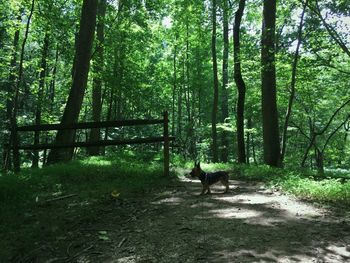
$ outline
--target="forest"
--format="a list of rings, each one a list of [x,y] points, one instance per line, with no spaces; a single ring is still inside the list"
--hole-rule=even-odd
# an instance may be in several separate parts
[[[350,259],[350,180],[350,4],[349,0],[95,0],[12,0],[0,2],[0,115],[1,121],[0,146],[0,237],[7,243],[0,247],[0,262],[298,262],[344,262]],[[200,166],[211,175],[220,170],[230,175],[230,191],[224,196],[213,194],[202,199],[194,196],[200,193],[201,183],[187,175]],[[291,229],[276,222],[288,223],[302,239],[286,233]],[[216,237],[223,241],[221,246],[213,244]],[[305,238],[305,230],[311,231],[312,238]],[[213,247],[213,251],[201,250],[205,246]],[[196,233],[202,226],[206,233]],[[161,237],[167,231],[170,238]]]

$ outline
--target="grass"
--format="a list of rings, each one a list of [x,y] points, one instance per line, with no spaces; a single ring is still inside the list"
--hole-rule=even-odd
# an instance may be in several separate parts
[[[3,240],[0,249],[0,261],[20,261],[36,248],[43,243],[52,244],[59,244],[58,240],[62,234],[67,233],[76,225],[88,222],[99,216],[99,208],[113,201],[112,193],[120,194],[118,199],[125,199],[146,194],[169,184],[170,179],[164,177],[161,163],[153,157],[148,157],[140,155],[136,156],[131,152],[125,152],[117,156],[103,157],[94,157],[79,161],[74,161],[70,163],[53,165],[40,169],[25,169],[18,175],[11,174],[0,176],[0,239]],[[44,202],[58,196],[70,195],[68,194],[77,194],[73,198],[52,202]]]

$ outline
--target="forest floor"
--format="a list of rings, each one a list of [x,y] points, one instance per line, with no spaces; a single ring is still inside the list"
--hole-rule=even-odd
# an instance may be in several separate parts
[[[293,197],[265,187],[262,183],[231,180],[229,193],[222,194],[223,187],[219,185],[213,187],[211,195],[199,196],[201,185],[199,180],[184,179],[171,183],[157,192],[125,198],[99,200],[92,217],[72,223],[69,230],[57,237],[58,246],[38,243],[38,248],[21,261],[37,262],[208,262],[350,262],[350,211],[322,206],[298,200]],[[70,200],[60,200],[68,205],[73,206]]]

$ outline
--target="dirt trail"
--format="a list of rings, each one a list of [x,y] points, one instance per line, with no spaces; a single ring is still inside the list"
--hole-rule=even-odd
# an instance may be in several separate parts
[[[227,194],[221,194],[222,186],[214,186],[212,195],[198,196],[202,187],[199,182],[186,179],[184,181],[170,186],[162,192],[151,198],[135,199],[114,203],[100,212],[98,219],[90,224],[97,230],[106,229],[108,239],[95,242],[91,248],[86,243],[86,251],[74,259],[78,262],[304,262],[350,262],[350,226],[347,214],[337,214],[326,209],[302,202],[285,195],[266,189],[260,184],[237,181],[231,181],[231,191]]]

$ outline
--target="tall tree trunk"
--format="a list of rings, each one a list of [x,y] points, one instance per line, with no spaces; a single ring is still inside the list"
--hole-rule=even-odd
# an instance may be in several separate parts
[[[49,83],[48,97],[50,105],[49,108],[49,114],[51,115],[53,113],[54,109],[55,92],[56,84],[56,79],[58,62],[59,54],[59,46],[57,43],[56,48],[55,60],[52,72],[50,84]],[[44,149],[43,158],[43,165],[45,165],[47,161],[47,157],[48,149]],[[46,132],[45,139],[45,143],[48,143],[49,140],[48,135]]]
[[[276,80],[275,57],[275,34],[276,12],[276,0],[265,0],[263,6],[263,23],[262,28],[261,55],[262,73],[261,71],[262,79],[262,107],[263,129],[264,162],[271,166],[279,166],[280,156],[279,128],[278,123],[278,117],[276,97]]]
[[[222,79],[221,102],[221,122],[224,123],[229,116],[228,107],[228,70],[229,48],[229,32],[228,9],[228,0],[223,0],[223,39],[224,43],[223,50],[222,75]],[[227,162],[228,160],[229,134],[227,131],[223,130],[221,134],[221,162]]]
[[[180,142],[181,142],[182,138],[182,97],[183,87],[180,83],[178,91],[177,108],[177,136]]]
[[[244,112],[245,98],[246,88],[245,83],[242,76],[241,69],[240,46],[240,26],[245,6],[245,0],[240,0],[238,9],[235,15],[235,22],[233,35],[234,39],[234,77],[236,85],[238,90],[237,113],[236,121],[237,131],[237,141],[238,159],[238,163],[246,163],[245,139],[244,136]]]
[[[13,101],[12,99],[14,95],[16,88],[17,72],[16,74],[17,68],[16,69],[17,63],[17,56],[19,41],[20,32],[20,28],[18,27],[15,32],[13,42],[13,51],[10,65],[10,69],[7,94],[6,109],[6,114],[8,122],[10,122],[12,114],[13,106]],[[19,15],[18,18],[18,22],[21,23],[21,15]]]
[[[288,105],[287,109],[283,128],[282,139],[282,147],[280,159],[280,164],[283,165],[283,162],[286,150],[287,134],[290,117],[292,112],[292,108],[294,100],[295,94],[295,90],[297,66],[299,58],[299,51],[302,39],[302,30],[303,26],[304,16],[306,9],[308,0],[306,0],[300,20],[298,31],[297,45],[296,50],[294,55],[294,59],[292,69],[291,84],[291,88]]]
[[[176,65],[177,53],[177,46],[176,43],[174,47],[173,62],[173,82],[172,99],[172,135],[175,136],[175,100],[177,85],[177,69]],[[176,37],[175,39],[175,43],[177,41]]]
[[[250,162],[250,156],[251,140],[252,140],[251,137],[250,129],[252,128],[252,120],[251,116],[247,118],[247,127],[248,129],[246,141],[246,163],[249,164]]]
[[[84,0],[82,8],[82,11],[80,23],[79,38],[76,53],[76,68],[75,66],[73,81],[66,106],[62,117],[61,124],[66,124],[77,123],[87,83],[90,63],[91,53],[95,30],[96,22],[97,4],[98,0]],[[53,163],[61,161],[67,161],[71,160],[74,149],[56,149],[51,151],[48,157],[48,163]],[[72,130],[66,130],[62,131],[58,131],[56,138],[56,144],[63,144],[72,143],[74,140],[74,136],[75,132]]]
[[[217,63],[216,44],[216,17],[217,5],[216,0],[212,0],[212,57],[213,73],[214,87],[213,85],[214,91],[213,99],[212,118],[212,158],[213,162],[218,162],[218,155],[217,134],[217,128],[216,126],[217,122],[218,100],[219,93],[218,89],[219,84],[218,79],[218,67]]]
[[[193,102],[194,98],[193,93],[191,95],[191,88],[193,89],[190,84],[190,63],[189,56],[190,52],[189,47],[190,44],[189,39],[189,24],[187,19],[186,21],[186,74],[186,96],[185,94],[186,100],[187,118],[188,122],[186,132],[186,141],[188,146],[188,150],[190,157],[193,157],[195,150],[195,142],[193,138],[194,125],[192,111],[193,113]]]
[[[103,45],[104,39],[104,34],[106,7],[106,0],[99,0],[98,11],[97,36],[98,43],[99,47],[96,53],[96,59],[94,65],[94,78],[92,94],[92,114],[94,122],[99,122],[101,118],[102,102],[101,104],[102,96],[102,74],[104,67],[103,68],[104,62],[104,49]],[[91,142],[98,141],[100,140],[100,128],[91,129],[89,141]],[[87,149],[90,156],[99,155],[100,149],[99,147],[91,147]]]
[[[16,88],[17,76],[17,55],[19,42],[20,30],[19,25],[14,34],[12,56],[10,64],[9,77],[8,82],[6,85],[6,91],[7,95],[6,104],[6,120],[7,128],[11,130],[11,121],[13,106],[13,99]],[[11,169],[11,165],[12,161],[9,150],[5,155],[5,159],[3,161],[3,167],[5,171]],[[11,143],[11,138],[5,134],[4,139],[4,143]],[[17,18],[19,24],[21,24],[21,14]],[[21,12],[22,14],[22,9]]]
[[[45,34],[43,47],[42,52],[42,56],[40,66],[41,72],[40,70],[39,81],[39,88],[37,98],[37,107],[35,117],[35,124],[40,126],[41,122],[42,108],[43,96],[44,98],[45,81],[46,75],[47,61],[49,45],[49,34],[46,32]],[[37,168],[39,164],[39,151],[35,150],[33,155],[32,166],[33,168]],[[34,135],[34,145],[38,145],[39,143],[39,131],[36,131]]]
[[[14,169],[17,173],[20,168],[20,157],[18,148],[16,147],[18,144],[18,139],[16,130],[17,126],[17,119],[18,109],[20,90],[22,83],[23,78],[24,60],[25,47],[29,32],[29,29],[33,12],[34,12],[35,0],[32,0],[30,13],[27,20],[24,38],[22,42],[20,57],[18,73],[16,84],[14,92],[14,96],[12,104],[11,129],[12,129],[11,136],[11,143],[13,147],[13,163]]]

